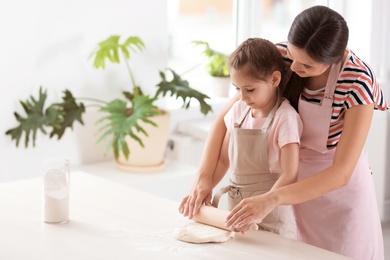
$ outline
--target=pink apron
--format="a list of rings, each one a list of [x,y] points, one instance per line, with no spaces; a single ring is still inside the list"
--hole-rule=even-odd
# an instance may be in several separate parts
[[[363,150],[349,183],[345,186],[310,201],[295,205],[294,207],[298,231],[298,240],[350,257],[355,260],[359,259],[366,260],[380,260],[384,259],[383,241],[373,181],[366,153]],[[327,150],[327,145],[332,109],[333,97],[341,64],[333,66],[329,75],[325,90],[325,95],[320,105],[310,103],[300,99],[299,104],[299,113],[304,125],[301,142],[299,172],[298,181],[307,178],[332,165],[335,149]]]
[[[217,208],[220,196],[225,193],[228,193],[228,204],[230,209],[234,208],[243,198],[250,197],[268,192],[273,186],[279,177],[279,173],[270,173],[269,168],[267,146],[267,132],[280,103],[279,100],[268,116],[261,129],[242,129],[241,126],[247,116],[250,116],[251,111],[249,107],[239,120],[239,123],[235,123],[231,136],[229,144],[229,152],[230,168],[232,172],[229,185],[221,189],[213,198],[213,205]],[[291,206],[280,206],[265,217],[259,225],[260,229],[265,230],[282,235],[289,238],[296,239],[296,226],[292,208]]]

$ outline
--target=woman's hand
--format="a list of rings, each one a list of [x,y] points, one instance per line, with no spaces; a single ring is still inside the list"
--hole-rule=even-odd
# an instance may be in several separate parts
[[[210,183],[204,182],[206,183],[197,182],[197,183],[194,187],[191,192],[188,196],[184,197],[179,207],[179,212],[190,219],[192,219],[193,216],[197,214],[202,204],[209,205],[211,205],[212,191],[212,185],[210,180]]]
[[[228,216],[226,222],[226,227],[236,232],[240,232],[245,233],[249,228],[252,223],[260,223],[272,210],[277,207],[276,200],[272,199],[272,195],[269,191],[268,193],[247,198],[243,199],[231,212]]]

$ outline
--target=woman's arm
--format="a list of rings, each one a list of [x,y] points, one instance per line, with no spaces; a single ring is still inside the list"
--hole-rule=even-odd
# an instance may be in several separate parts
[[[347,110],[345,115],[343,131],[336,149],[333,164],[326,169],[308,178],[286,186],[275,189],[265,194],[245,199],[238,204],[232,211],[227,218],[226,226],[230,228],[239,231],[246,231],[249,224],[259,222],[278,205],[292,205],[308,201],[345,185],[348,184],[363,148],[368,134],[372,118],[374,108],[374,104],[368,105],[359,105]]]
[[[190,218],[198,213],[199,209],[202,204],[211,205],[212,185],[214,172],[220,155],[221,146],[226,133],[226,127],[224,121],[224,117],[231,107],[238,99],[237,95],[235,95],[217,116],[207,137],[198,172],[197,176],[189,195],[184,198],[183,199],[179,207],[179,212]]]
[[[299,144],[297,143],[290,143],[285,145],[281,148],[280,155],[280,161],[282,172],[281,176],[279,178],[273,186],[271,190],[271,191],[289,184],[291,184],[297,181],[298,170],[299,158]]]

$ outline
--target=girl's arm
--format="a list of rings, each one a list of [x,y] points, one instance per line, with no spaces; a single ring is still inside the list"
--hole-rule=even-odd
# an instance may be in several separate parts
[[[197,176],[189,195],[184,198],[183,199],[179,207],[179,212],[190,218],[198,213],[199,209],[202,204],[211,205],[212,187],[213,177],[214,173],[220,153],[222,143],[226,133],[226,127],[224,121],[224,117],[238,98],[236,94],[229,102],[222,111],[218,114],[208,135],[206,141],[200,164]]]
[[[212,186],[213,188],[222,180],[230,166],[230,163],[228,155],[228,149],[230,137],[229,131],[228,133],[227,131],[223,141],[222,146],[220,153],[220,157],[219,158],[213,175]]]
[[[297,143],[290,143],[285,145],[281,148],[281,150],[280,161],[282,173],[281,175],[272,188],[271,191],[289,184],[291,184],[297,181],[298,172],[299,156],[299,144]]]
[[[278,188],[262,195],[252,197],[243,200],[233,209],[227,218],[227,227],[239,231],[246,231],[249,224],[259,222],[278,205],[292,205],[308,201],[348,184],[363,148],[368,134],[372,118],[374,108],[374,104],[368,105],[359,105],[346,110],[343,131],[336,149],[333,164],[329,167],[308,178],[286,186]]]

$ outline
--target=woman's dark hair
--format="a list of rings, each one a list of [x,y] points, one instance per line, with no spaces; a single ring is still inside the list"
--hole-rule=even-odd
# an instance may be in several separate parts
[[[249,38],[240,44],[234,52],[230,55],[229,60],[229,69],[233,68],[233,69],[242,71],[247,75],[255,79],[259,80],[264,81],[275,71],[280,71],[282,78],[279,86],[281,94],[284,89],[285,83],[284,77],[285,73],[285,66],[282,55],[275,45],[271,42],[267,40],[260,38]]]
[[[306,53],[313,59],[321,63],[330,64],[338,63],[342,58],[348,42],[349,32],[346,22],[340,14],[325,6],[314,6],[303,11],[295,18],[290,28],[288,35],[288,42],[297,47],[305,50]]]
[[[303,11],[295,18],[290,28],[288,35],[288,42],[296,47],[303,49],[312,59],[318,62],[326,64],[335,64],[341,61],[348,43],[349,31],[346,21],[340,14],[325,6],[314,6]],[[289,85],[284,94],[294,106],[298,101],[299,96],[303,88],[302,83],[303,79],[293,73],[290,80]]]

